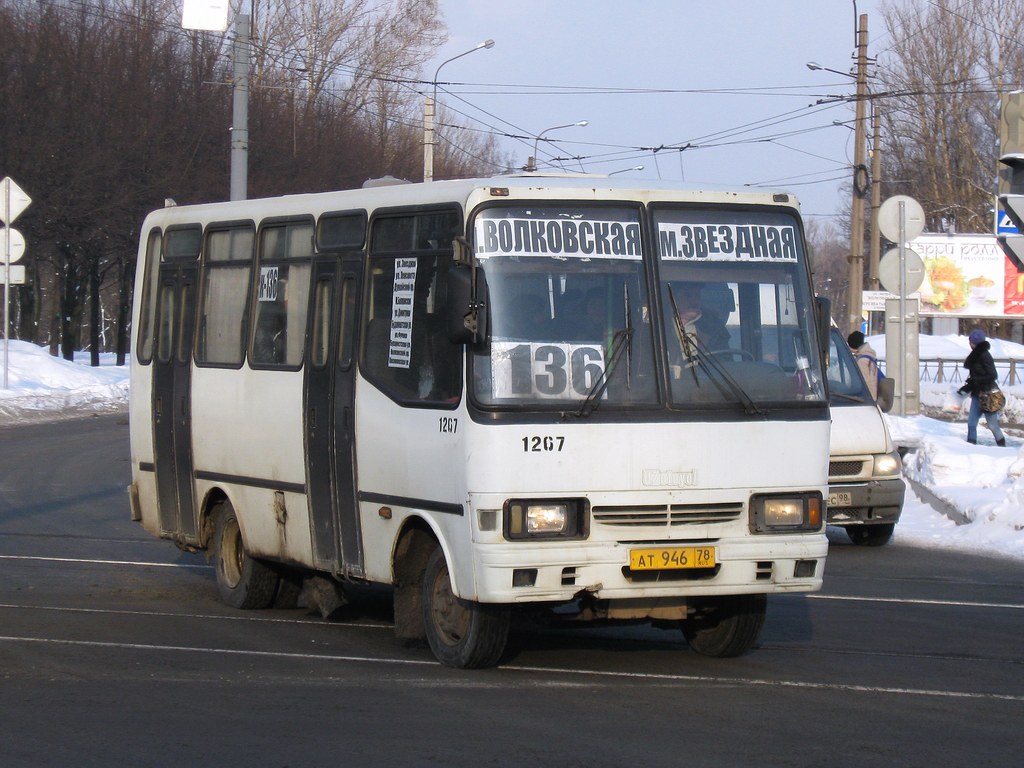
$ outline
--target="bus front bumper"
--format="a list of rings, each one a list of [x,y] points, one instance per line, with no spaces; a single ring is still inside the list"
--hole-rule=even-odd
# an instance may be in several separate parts
[[[477,601],[489,603],[567,602],[585,593],[599,600],[662,600],[668,598],[761,593],[817,591],[821,588],[828,543],[823,531],[819,534],[763,536],[741,542],[717,541],[699,545],[715,549],[715,566],[708,568],[633,569],[630,565],[630,550],[648,549],[646,545],[635,543],[605,543],[583,542],[534,544],[523,542],[495,544],[482,547],[476,562]],[[677,542],[679,547],[693,547],[693,542]]]

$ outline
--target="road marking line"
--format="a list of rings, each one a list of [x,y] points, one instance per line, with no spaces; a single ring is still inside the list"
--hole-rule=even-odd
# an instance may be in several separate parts
[[[517,665],[506,665],[498,668],[498,672],[504,671],[564,675],[581,677],[630,679],[682,683],[706,683],[730,686],[770,687],[867,693],[885,695],[992,700],[1024,702],[1024,695],[872,686],[835,683],[825,683],[749,678],[735,678],[677,674],[624,672]],[[0,642],[47,644],[124,650],[177,652],[301,660],[379,664],[405,666],[439,666],[435,660],[383,658],[349,655],[296,653],[219,648],[72,640],[8,636],[0,636]]]
[[[95,564],[125,566],[162,568],[177,568],[203,570],[211,570],[213,566],[201,564],[187,564],[165,563],[138,561],[121,561],[115,560],[36,556],[14,555],[0,555],[0,560],[20,560],[67,563]]]
[[[1000,603],[922,599],[827,595],[812,593],[800,595],[811,600],[822,600],[908,604],[962,607],[997,608],[1019,610],[1024,610],[1024,604]],[[139,561],[123,561],[103,559],[94,559],[15,555],[0,555],[0,560],[22,560],[67,563],[95,564],[136,567],[175,568],[202,570],[212,570],[213,566],[202,564],[182,564]]]
[[[996,603],[923,599],[846,596],[840,596],[813,594],[807,594],[807,599],[861,602],[871,602],[943,606],[966,607],[996,608],[1024,610],[1024,604]]]
[[[393,624],[335,621],[327,621],[321,618],[312,619],[297,617],[278,617],[251,615],[243,612],[223,614],[202,614],[165,611],[145,611],[121,609],[109,609],[0,603],[0,609],[38,610],[60,612],[111,615],[140,616],[168,618],[181,618],[205,620],[217,620],[288,624],[293,625],[308,625],[332,627],[374,628],[393,629]]]

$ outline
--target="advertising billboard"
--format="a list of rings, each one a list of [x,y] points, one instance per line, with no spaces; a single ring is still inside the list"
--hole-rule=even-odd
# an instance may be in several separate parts
[[[924,317],[955,317],[1024,319],[1024,277],[1001,250],[994,235],[974,234],[960,235],[923,234],[908,243],[924,262],[925,276],[919,291],[911,296],[920,299],[920,315]],[[865,309],[874,309],[884,295],[880,294],[865,301]]]

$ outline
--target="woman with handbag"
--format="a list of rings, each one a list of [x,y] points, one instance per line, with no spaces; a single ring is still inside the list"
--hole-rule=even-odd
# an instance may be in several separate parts
[[[959,389],[961,394],[969,394],[971,398],[968,420],[967,443],[977,444],[977,428],[980,418],[984,414],[988,426],[995,438],[997,446],[1006,446],[1006,441],[999,424],[999,409],[992,412],[982,411],[982,395],[998,389],[998,376],[985,333],[976,327],[969,335],[968,340],[972,350],[965,359],[964,366],[969,372],[964,386]]]

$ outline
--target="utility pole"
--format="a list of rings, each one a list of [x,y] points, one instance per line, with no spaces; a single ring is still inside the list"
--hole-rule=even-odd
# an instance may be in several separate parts
[[[855,119],[855,146],[853,174],[851,240],[849,260],[850,266],[847,331],[859,330],[861,325],[862,294],[864,279],[864,195],[866,191],[861,183],[867,175],[865,163],[866,123],[865,116],[868,92],[867,83],[867,14],[862,14],[859,18],[857,52]]]
[[[870,223],[871,231],[869,273],[869,291],[880,291],[879,269],[881,236],[878,223],[879,210],[881,203],[881,185],[880,119],[878,113],[878,103],[872,99],[872,123],[873,131],[871,165],[871,216]]]
[[[233,71],[234,75],[233,100],[233,120],[230,132],[231,139],[230,186],[230,200],[234,201],[247,199],[248,153],[249,138],[248,123],[249,77],[250,59],[250,16],[241,13],[236,20],[236,33],[233,48]]]

